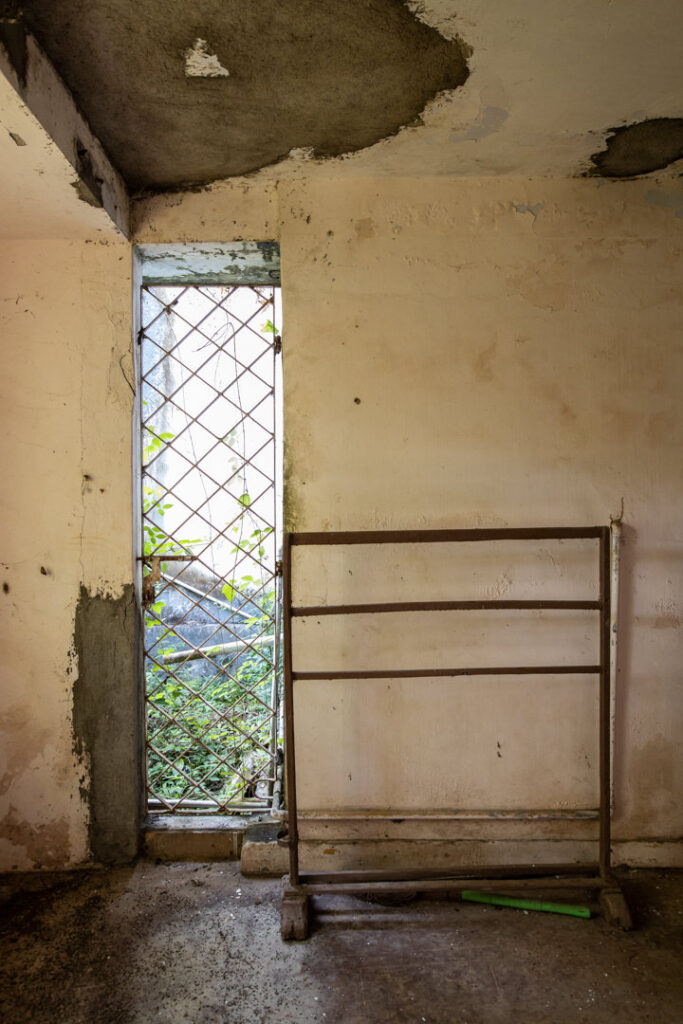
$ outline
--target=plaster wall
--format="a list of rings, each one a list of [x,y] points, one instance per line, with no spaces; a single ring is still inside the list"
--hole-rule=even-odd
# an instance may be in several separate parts
[[[624,540],[616,740],[615,838],[629,861],[680,859],[681,715],[679,663],[681,621],[680,306],[681,189],[669,181],[440,180],[364,179],[342,182],[331,179],[263,184],[236,183],[182,196],[156,197],[136,205],[137,241],[164,242],[280,238],[283,270],[287,522],[290,529],[313,530],[596,524],[624,511]],[[129,781],[135,776],[135,708],[121,721],[110,704],[92,705],[98,659],[107,682],[133,679],[132,594],[130,434],[132,405],[130,248],[114,239],[108,243],[20,241],[3,244],[3,476],[3,613],[1,868],[83,864],[119,830],[135,845],[135,800],[130,796],[101,827],[98,816],[119,775],[101,775],[103,736],[127,738]],[[355,811],[415,815],[423,808],[591,807],[595,800],[594,698],[585,678],[540,679],[538,687],[493,677],[480,687],[473,683],[340,687],[302,684],[297,710],[298,776],[311,839],[323,840],[319,859],[330,862],[326,840],[387,834],[394,841],[453,835],[452,824],[348,823]],[[523,557],[511,548],[494,559],[452,563],[446,552],[388,552],[383,565],[345,555],[325,571],[298,563],[299,600],[382,599],[400,587],[447,597],[453,586],[487,596],[535,596],[551,585],[574,597],[592,584],[589,554],[546,546]],[[364,621],[298,626],[295,654],[299,668],[316,667],[322,656],[418,666],[467,656],[500,664],[511,637],[528,658],[592,659],[596,638],[584,618],[557,620],[549,633],[533,615],[527,624],[470,620],[466,632],[435,618],[419,627],[387,617],[381,628]],[[460,822],[457,833],[465,839],[573,839],[582,856],[591,824]],[[102,648],[78,649],[78,638],[102,634]]]
[[[286,518],[289,529],[315,530],[605,524],[623,511],[624,526],[615,749],[615,838],[645,842],[625,856],[681,859],[671,843],[683,833],[680,660],[681,621],[681,306],[680,273],[683,191],[669,181],[605,182],[514,179],[402,179],[290,181],[268,186],[224,186],[185,198],[159,197],[137,206],[138,238],[143,241],[209,240],[231,223],[234,237],[280,237],[283,269],[286,474]],[[301,807],[310,814],[309,836],[341,838],[349,828],[333,820],[364,810],[418,813],[420,808],[588,807],[597,805],[595,703],[589,678],[492,679],[297,684],[297,768]],[[503,664],[510,642],[529,659],[592,660],[597,635],[585,616],[563,617],[542,630],[537,615],[521,623],[469,619],[464,631],[443,616],[417,626],[406,617],[386,616],[381,624],[332,618],[296,625],[295,667],[312,670],[331,658],[340,667],[408,667],[453,663]],[[301,603],[395,599],[405,592],[444,599],[456,587],[477,596],[576,596],[593,581],[587,562],[546,546],[528,554],[504,552],[497,563],[475,565],[446,555],[388,552],[384,564],[343,553],[323,578],[296,554]],[[534,825],[535,833],[580,839],[591,835],[585,823]],[[500,825],[458,823],[459,835],[503,836]],[[402,838],[406,832],[380,821],[372,834]],[[529,825],[520,823],[504,835],[529,838]]]
[[[119,603],[131,578],[130,478],[131,366],[130,246],[113,236],[108,242],[64,241],[7,241],[3,242],[0,305],[3,371],[1,377],[3,419],[1,517],[3,521],[0,588],[3,646],[0,674],[0,870],[79,864],[89,858],[91,751],[86,738],[73,736],[74,689],[83,673],[73,641],[77,603]],[[115,750],[117,720],[103,716],[98,729]],[[119,679],[126,666],[126,643],[119,643],[113,668]]]

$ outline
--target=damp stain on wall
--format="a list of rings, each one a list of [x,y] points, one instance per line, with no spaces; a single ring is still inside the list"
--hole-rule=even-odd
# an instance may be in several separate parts
[[[66,820],[60,819],[53,822],[38,824],[33,824],[21,818],[15,807],[11,806],[0,821],[0,835],[15,847],[24,849],[26,856],[31,863],[33,869],[41,869],[60,868],[69,860],[70,852],[69,826]]]
[[[42,754],[51,734],[48,726],[37,723],[32,717],[27,708],[20,705],[14,705],[0,713],[0,746],[6,757],[7,768],[0,778],[0,796],[9,792],[14,781],[30,770],[31,763]]]
[[[74,641],[75,679],[73,691],[73,748],[84,769],[81,791],[89,806],[89,846],[92,860],[102,863],[126,862],[137,854],[142,810],[142,697],[137,668],[137,645],[138,617],[133,585],[127,584],[119,597],[92,593],[82,585],[75,617]]]
[[[610,129],[604,150],[591,156],[592,168],[590,174],[610,178],[632,178],[663,169],[683,158],[683,118],[649,118],[639,122]]]

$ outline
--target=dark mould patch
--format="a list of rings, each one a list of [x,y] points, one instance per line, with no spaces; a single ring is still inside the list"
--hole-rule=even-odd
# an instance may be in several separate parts
[[[174,17],[169,17],[169,0],[145,0],[143,33],[140,29],[140,7],[127,0],[107,0],[106,4],[83,0],[23,0],[23,17],[65,82],[88,123],[132,191],[198,187],[230,176],[245,175],[286,158],[293,151],[310,153],[314,158],[338,157],[364,149],[418,121],[427,104],[441,92],[459,89],[468,78],[468,49],[459,39],[448,39],[422,21],[400,0],[283,0],[269,4],[246,4],[241,0],[208,0],[201,4],[201,25],[195,4],[175,5]],[[187,79],[182,55],[197,37],[209,39],[217,60],[231,72],[227,77]]]
[[[17,76],[21,89],[25,88],[26,84],[28,64],[28,55],[25,29],[20,16],[19,4],[11,2],[0,3],[0,42],[5,50],[10,63]]]
[[[9,130],[9,136],[15,143],[19,147],[24,147],[28,144],[26,142],[19,134]]]
[[[7,582],[3,582],[2,588],[4,594],[8,594],[10,591],[10,587],[8,583]]]
[[[590,158],[594,166],[589,173],[609,178],[632,178],[666,168],[683,157],[683,118],[666,118],[647,119],[633,124],[612,128],[606,139],[606,150],[593,154]]]
[[[49,575],[49,571],[46,567],[41,565],[40,568],[40,574],[45,576]]]
[[[98,863],[120,863],[129,861],[138,854],[140,824],[142,817],[142,701],[137,669],[137,643],[138,617],[133,584],[124,587],[120,597],[94,595],[82,585],[76,611],[74,635],[75,679],[73,691],[73,748],[86,770],[80,789],[89,806],[89,845],[92,858]]]

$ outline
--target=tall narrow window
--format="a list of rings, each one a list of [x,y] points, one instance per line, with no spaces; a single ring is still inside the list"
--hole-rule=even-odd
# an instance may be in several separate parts
[[[252,243],[233,247],[217,268],[197,267],[185,251],[179,264],[143,256],[141,311],[141,539],[148,810],[211,813],[259,811],[277,801],[280,753],[280,612],[278,580],[280,461],[279,414],[280,304],[276,250]]]

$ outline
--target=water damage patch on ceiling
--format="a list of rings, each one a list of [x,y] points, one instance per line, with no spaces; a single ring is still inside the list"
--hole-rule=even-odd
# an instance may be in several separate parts
[[[419,21],[401,0],[294,0],[247,4],[240,0],[193,0],[192,4],[161,0],[24,0],[23,18],[61,75],[110,158],[133,190],[174,188],[244,174],[285,158],[293,148],[310,150],[318,157],[332,157],[363,149],[415,122],[435,94],[462,86],[468,76],[466,47]],[[188,54],[199,54],[190,66],[216,73],[188,73]]]
[[[611,129],[606,141],[606,150],[590,156],[594,166],[590,174],[611,178],[632,178],[665,168],[683,157],[683,118],[654,118]]]

